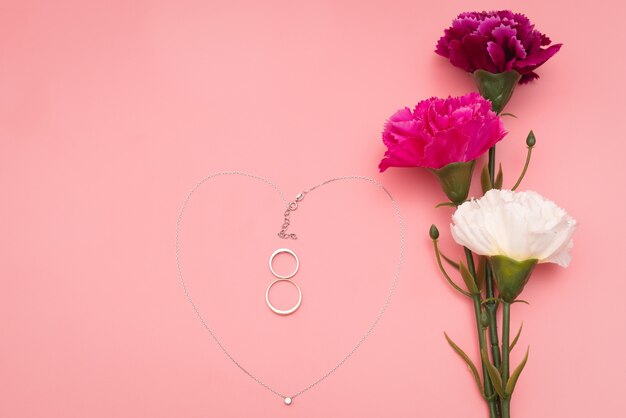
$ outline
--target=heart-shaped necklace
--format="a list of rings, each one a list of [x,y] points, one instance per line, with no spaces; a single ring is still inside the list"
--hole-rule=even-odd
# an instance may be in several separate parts
[[[291,405],[294,399],[319,384],[343,365],[357,350],[369,336],[385,312],[394,293],[404,259],[404,221],[398,205],[388,190],[380,183],[372,178],[361,176],[348,176],[333,178],[318,184],[298,194],[293,202],[288,201],[283,192],[276,184],[267,179],[260,176],[238,171],[226,171],[210,174],[199,181],[191,190],[185,199],[178,216],[176,224],[176,261],[179,278],[186,297],[203,326],[226,356],[241,370],[252,379],[271,392],[282,398],[285,405]],[[356,344],[336,365],[315,381],[292,395],[286,395],[265,383],[241,365],[227,350],[203,318],[198,308],[193,301],[183,277],[180,260],[179,239],[180,224],[187,206],[194,192],[210,179],[225,175],[234,175],[252,178],[262,181],[271,186],[278,192],[285,205],[284,220],[280,231],[277,235],[284,239],[298,239],[295,233],[287,233],[290,222],[290,214],[297,209],[299,204],[307,194],[318,188],[330,183],[342,180],[362,180],[373,184],[384,191],[389,198],[395,210],[399,228],[399,257],[391,285],[383,305],[363,335]],[[297,286],[300,297],[296,306],[290,310],[282,311],[275,309],[269,301],[269,291],[272,285],[279,281],[289,280],[295,273],[287,276],[281,276],[275,273],[272,267],[272,261],[274,256],[282,252],[288,252],[296,258],[296,271],[299,264],[297,256],[290,249],[282,248],[274,252],[270,258],[270,270],[279,279],[271,283],[266,292],[266,301],[269,307],[276,313],[283,315],[289,314],[298,308],[302,299],[302,294]]]

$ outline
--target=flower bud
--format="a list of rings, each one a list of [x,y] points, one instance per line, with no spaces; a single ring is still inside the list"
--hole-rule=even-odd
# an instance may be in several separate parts
[[[530,148],[534,147],[536,143],[536,139],[533,131],[531,130],[528,135],[526,141],[527,146]]]
[[[448,164],[439,169],[431,169],[437,178],[443,191],[452,203],[459,205],[467,199],[471,182],[475,161],[471,161],[467,162],[457,162]]]
[[[525,285],[528,281],[534,268],[538,264],[538,259],[530,259],[522,261],[515,260],[506,256],[499,255],[489,257],[490,262],[495,279],[496,285],[498,289],[500,298],[509,303],[513,302],[522,291]]]
[[[492,102],[492,107],[493,111],[499,114],[504,108],[512,96],[513,92],[521,77],[520,73],[514,70],[497,73],[493,73],[480,69],[475,71],[472,75],[475,82],[481,95]]]
[[[437,227],[433,224],[432,224],[429,231],[430,238],[433,240],[437,240],[439,237],[439,232]]]

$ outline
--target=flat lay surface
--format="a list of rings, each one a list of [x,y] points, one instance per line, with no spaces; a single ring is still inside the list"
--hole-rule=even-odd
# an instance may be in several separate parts
[[[518,87],[506,110],[518,116],[503,118],[508,135],[497,145],[506,187],[512,184],[524,165],[526,133],[532,128],[538,138],[531,165],[520,190],[533,189],[555,201],[580,222],[569,268],[540,264],[523,294],[532,305],[514,304],[513,329],[525,322],[520,347],[531,346],[529,360],[517,387],[511,411],[520,418],[611,416],[620,410],[626,370],[626,313],[622,267],[624,147],[620,123],[623,118],[622,56],[614,54],[625,38],[612,17],[626,13],[623,2],[603,1],[578,6],[562,2],[469,2],[239,1],[65,1],[0,1],[0,337],[0,416],[7,417],[482,417],[486,413],[467,369],[443,339],[444,330],[476,360],[472,304],[450,289],[438,271],[427,231],[432,223],[439,225],[441,249],[459,259],[449,231],[451,208],[433,209],[444,197],[428,171],[406,168],[377,172],[385,149],[380,137],[386,117],[431,96],[460,95],[476,89],[468,75],[434,53],[436,42],[458,12],[506,7],[524,13],[563,49],[538,70],[539,79]],[[363,345],[332,375],[285,407],[282,399],[249,378],[226,357],[198,319],[180,284],[176,267],[175,226],[182,203],[193,186],[208,174],[226,170],[246,171],[273,181],[291,201],[297,194],[329,178],[360,174],[383,182],[401,207],[406,229],[405,260],[399,282],[386,313]],[[288,394],[296,393],[326,374],[359,342],[385,302],[399,258],[399,225],[388,196],[371,183],[348,180],[331,183],[308,193],[291,216],[290,230],[299,236],[297,241],[279,239],[285,204],[272,186],[252,178],[225,176],[204,182],[190,201],[180,231],[180,258],[188,289],[201,315],[236,361],[268,385]],[[302,305],[292,316],[277,316],[266,306],[265,289],[275,278],[267,267],[270,255],[285,246],[297,253],[301,265],[292,280],[302,289]],[[277,306],[285,310],[298,298],[295,288],[279,283],[271,295]],[[279,255],[274,266],[283,272],[294,267],[289,256]],[[517,350],[511,360],[518,363],[524,350]]]

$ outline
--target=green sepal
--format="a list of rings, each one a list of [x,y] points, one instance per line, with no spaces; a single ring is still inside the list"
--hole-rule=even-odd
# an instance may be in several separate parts
[[[482,396],[485,397],[485,393],[484,392],[479,374],[476,367],[471,360],[467,354],[456,344],[450,339],[448,335],[444,331],[444,335],[448,343],[455,352],[464,360],[468,367],[473,377]]]
[[[504,395],[502,379],[500,373],[496,367],[491,363],[488,357],[486,350],[482,348],[481,353],[481,358],[487,369],[488,374],[492,383],[494,389],[502,399]]]
[[[525,366],[528,359],[529,351],[528,347],[526,353],[520,364],[516,368],[511,375],[511,376],[506,385],[505,392],[506,396],[509,397],[511,396],[515,388],[518,379]]]
[[[491,101],[493,111],[500,114],[510,99],[522,75],[515,70],[498,73],[493,73],[480,69],[475,71],[472,75],[480,93],[483,97]]]
[[[500,113],[500,116],[510,116],[517,119],[519,118],[515,115],[511,113],[507,112],[503,113]]]
[[[529,279],[534,268],[538,264],[538,259],[530,259],[522,261],[515,260],[506,256],[499,255],[489,257],[489,261],[495,278],[495,282],[499,292],[499,297],[506,302],[512,303],[522,291]]]
[[[492,189],[492,186],[490,178],[489,169],[487,164],[486,163],[481,172],[481,186],[483,193],[483,194]]]
[[[469,162],[457,162],[448,164],[441,168],[437,169],[430,169],[436,176],[440,184],[442,189],[453,205],[459,205],[467,199],[471,182],[475,161],[471,161]]]
[[[499,164],[499,169],[496,177],[494,183],[493,188],[497,189],[501,189],[503,184],[503,175],[502,166],[503,165]]]
[[[470,272],[468,268],[463,261],[459,261],[459,270],[467,288],[472,295],[480,294],[480,291],[477,286],[475,280],[473,276]]]
[[[523,322],[522,322],[515,337],[509,346],[509,352],[511,352],[517,343],[520,337],[523,327]]]

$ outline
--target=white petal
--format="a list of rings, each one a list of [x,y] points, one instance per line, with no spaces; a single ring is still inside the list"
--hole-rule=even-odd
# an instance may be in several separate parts
[[[536,192],[517,192],[493,189],[489,191],[480,199],[466,202],[458,207],[452,218],[451,232],[456,242],[467,247],[475,253],[483,255],[504,255],[517,260],[523,260],[535,258],[542,262],[551,262],[566,267],[570,260],[569,250],[573,247],[572,236],[577,224],[566,212],[551,201],[544,198]]]

